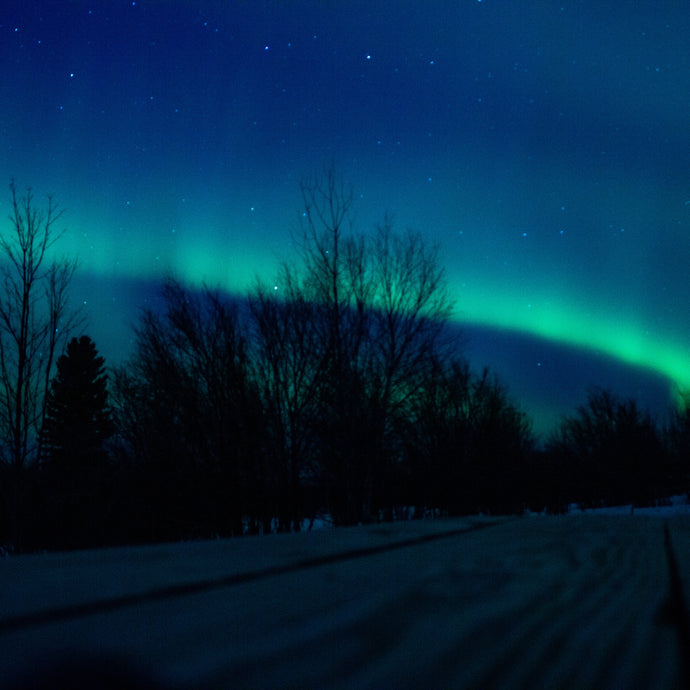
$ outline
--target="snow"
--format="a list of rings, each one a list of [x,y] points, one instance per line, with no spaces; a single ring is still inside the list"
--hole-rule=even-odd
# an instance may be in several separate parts
[[[687,494],[671,496],[659,505],[644,507],[635,507],[631,504],[598,508],[594,509],[580,509],[577,504],[572,504],[569,508],[569,514],[621,515],[639,515],[663,517],[669,517],[677,515],[690,515],[690,505]]]
[[[678,667],[673,624],[658,624],[668,598],[668,569],[663,530],[668,522],[684,587],[690,587],[689,506],[685,496],[675,496],[664,506],[631,509],[627,506],[582,511],[574,506],[569,515],[419,520],[256,537],[10,557],[0,560],[0,678],[19,660],[29,666],[66,658],[98,668],[90,659],[123,659],[126,667],[150,669],[150,676],[175,687],[537,687],[573,686],[606,687],[671,687]]]

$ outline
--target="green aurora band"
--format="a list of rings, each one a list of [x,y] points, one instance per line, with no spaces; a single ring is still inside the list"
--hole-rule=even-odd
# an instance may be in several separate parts
[[[690,389],[690,360],[686,348],[670,335],[663,338],[659,332],[652,336],[631,314],[616,313],[615,304],[605,311],[601,297],[588,301],[568,299],[566,294],[557,300],[551,291],[548,299],[526,299],[524,287],[517,289],[507,284],[478,277],[472,282],[457,280],[450,274],[449,287],[455,306],[453,319],[460,325],[467,323],[539,337],[548,341],[609,357],[630,366],[655,373],[670,380],[670,396],[676,396],[679,390]],[[97,276],[110,275],[123,277],[160,279],[166,275],[174,275],[190,286],[216,286],[233,294],[243,295],[260,280],[268,284],[275,284],[279,259],[264,248],[248,242],[241,247],[225,242],[191,241],[166,246],[165,252],[156,254],[152,241],[140,241],[129,244],[126,254],[112,261],[116,248],[87,250],[88,257],[80,263],[80,269]],[[243,260],[221,260],[225,257],[241,256]],[[532,286],[530,294],[539,296]],[[83,256],[84,244],[79,242],[80,248]]]

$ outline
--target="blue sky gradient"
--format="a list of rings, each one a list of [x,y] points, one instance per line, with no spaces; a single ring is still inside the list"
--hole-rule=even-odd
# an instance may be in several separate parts
[[[0,9],[0,178],[32,186],[39,199],[52,192],[65,211],[61,252],[81,259],[72,297],[88,311],[91,335],[110,363],[127,357],[137,310],[149,302],[162,275],[171,271],[194,286],[207,282],[241,294],[256,276],[271,281],[279,261],[290,256],[300,203],[298,180],[332,161],[357,190],[357,229],[367,232],[387,211],[440,247],[456,306],[454,319],[467,335],[467,352],[476,366],[491,365],[544,430],[584,400],[588,385],[612,386],[663,414],[678,386],[690,386],[690,182],[690,89],[690,14],[681,2],[600,3],[593,0],[560,3],[448,2],[263,2],[177,1],[9,2]],[[0,198],[0,231],[6,228],[9,189]]]

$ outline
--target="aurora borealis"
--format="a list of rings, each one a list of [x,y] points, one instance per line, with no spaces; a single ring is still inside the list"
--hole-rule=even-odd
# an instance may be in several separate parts
[[[690,15],[683,3],[643,1],[634,3],[457,1],[239,2],[177,0],[7,1],[0,10],[0,180],[15,178],[20,189],[30,185],[39,199],[52,192],[63,209],[66,234],[56,251],[80,258],[73,299],[86,307],[94,340],[109,362],[125,358],[136,311],[154,294],[160,277],[170,271],[192,284],[208,283],[241,293],[255,278],[273,281],[278,260],[289,257],[300,208],[299,179],[332,161],[357,192],[356,225],[365,231],[390,210],[400,229],[410,226],[439,246],[472,362],[492,367],[542,428],[583,401],[587,385],[609,385],[660,410],[678,386],[690,386],[690,46]],[[2,230],[10,198],[0,190]]]

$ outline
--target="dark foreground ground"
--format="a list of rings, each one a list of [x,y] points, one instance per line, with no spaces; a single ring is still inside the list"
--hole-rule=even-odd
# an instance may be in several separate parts
[[[399,523],[297,534],[60,554],[0,558],[0,684],[9,687],[62,687],[229,688],[325,687],[342,688],[466,687],[487,688],[658,688],[689,687],[690,631],[685,597],[690,591],[690,517],[572,515],[557,517],[529,517],[506,520],[485,518]]]

